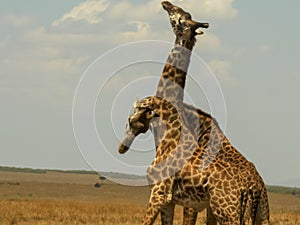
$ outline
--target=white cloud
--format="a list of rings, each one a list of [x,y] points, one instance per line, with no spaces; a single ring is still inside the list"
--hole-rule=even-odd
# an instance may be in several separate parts
[[[186,0],[175,0],[171,2],[181,7],[192,14],[194,18],[205,18],[226,19],[230,19],[236,17],[238,13],[237,9],[233,8],[232,4],[234,0]],[[149,19],[153,20],[162,19],[162,13],[161,0],[153,0],[149,1],[145,4],[135,4],[128,0],[123,0],[111,6],[110,13],[111,17],[118,18],[126,18],[132,20],[134,19],[139,20],[144,20]]]
[[[99,34],[95,33],[94,34],[88,33],[82,32],[84,33],[79,33],[57,32],[50,32],[44,27],[39,27],[32,30],[30,31],[25,34],[24,35],[24,40],[31,42],[36,42],[37,46],[39,44],[46,45],[50,45],[58,47],[72,47],[76,46],[77,48],[80,47],[85,46],[85,47],[98,44],[100,39],[101,38]]]
[[[74,21],[82,20],[89,21],[90,24],[100,22],[102,17],[108,22],[101,24],[102,30],[106,35],[97,34],[98,38],[93,35],[95,33],[94,28],[80,26],[76,23],[78,35],[74,36],[73,28],[75,24],[60,32],[66,33],[63,38],[65,41],[71,38],[71,44],[73,39],[78,37],[87,31],[88,35],[85,33],[81,40],[93,39],[100,40],[114,45],[130,41],[149,39],[158,39],[162,40],[173,41],[172,31],[170,28],[168,18],[166,12],[162,9],[161,0],[154,0],[136,3],[128,0],[122,0],[109,4],[108,0],[90,0],[75,7],[59,19],[51,23],[55,27],[69,20]],[[195,15],[195,19],[208,17],[213,18],[220,18],[222,19],[231,18],[237,15],[237,10],[232,7],[233,0],[191,0],[187,1],[183,0],[174,0],[173,3],[178,5]],[[214,51],[218,49],[224,51],[224,46],[222,46],[219,37],[205,30],[205,34],[199,38],[199,48],[209,49]],[[105,11],[107,12],[101,16],[100,14]],[[137,30],[132,30],[134,25]],[[109,27],[108,24],[115,24]],[[55,39],[55,34],[51,36]],[[94,37],[87,37],[92,35]],[[96,10],[98,6],[99,10]]]
[[[197,36],[197,42],[194,50],[196,54],[202,55],[203,53],[208,54],[220,55],[226,57],[230,56],[234,56],[235,53],[236,55],[236,49],[234,49],[230,46],[229,46],[222,42],[222,36],[220,36],[208,31],[209,30],[204,30],[204,34],[199,36]]]
[[[82,20],[87,22],[90,24],[96,24],[101,22],[103,20],[100,16],[108,7],[111,4],[106,0],[91,0],[84,2],[75,7],[69,12],[65,14],[59,19],[53,22],[51,26],[58,26],[63,23],[67,21],[80,21]]]
[[[162,8],[161,4],[161,0],[152,0],[145,3],[134,3],[128,0],[122,0],[118,2],[111,4],[106,14],[110,20],[117,24],[126,23],[130,25],[129,27],[126,25],[122,27],[131,31],[120,32],[115,31],[115,35],[111,35],[114,37],[115,43],[122,43],[129,41],[147,39],[159,39],[173,42],[172,30],[170,27],[167,14]],[[225,19],[231,19],[237,16],[237,10],[232,6],[233,0],[191,0],[187,1],[183,0],[174,0],[173,3],[181,7],[185,10],[190,12],[196,20],[204,21],[207,19],[221,19],[222,21]],[[230,50],[226,48],[226,46],[221,44],[220,38],[208,30],[204,30],[204,35],[198,37],[199,44],[195,47],[202,50],[227,52]],[[132,25],[136,25],[136,31],[132,31],[131,30]],[[133,23],[129,21],[138,21]]]
[[[296,72],[292,73],[290,77],[292,77],[293,80],[300,81],[300,73],[299,72]]]
[[[28,28],[21,32],[19,36],[15,36],[6,40],[4,45],[0,47],[1,51],[0,56],[0,63],[3,73],[8,74],[17,74],[21,73],[28,74],[33,74],[37,77],[57,77],[59,76],[70,77],[74,75],[81,74],[94,57],[90,49],[96,49],[92,46],[99,42],[97,34],[74,34],[53,32],[42,26],[34,29]]]
[[[170,27],[168,17],[160,5],[161,0],[155,0],[134,4],[128,0],[122,0],[116,3],[110,5],[108,0],[89,0],[76,6],[57,20],[52,23],[53,27],[48,27],[46,24],[39,27],[25,27],[17,38],[4,40],[0,44],[0,48],[2,49],[3,61],[0,54],[0,63],[8,62],[5,68],[9,71],[17,69],[28,71],[32,74],[43,74],[43,77],[55,74],[64,74],[68,76],[82,73],[83,69],[97,56],[110,48],[122,43],[148,39],[164,40],[174,42],[174,36]],[[219,37],[205,30],[205,34],[198,37],[199,43],[196,45],[209,51],[218,51],[224,49],[223,45]],[[231,67],[230,63],[216,60],[211,62],[210,65],[214,71],[221,79],[232,84],[236,82],[229,74]],[[79,23],[71,23],[66,29],[58,26],[68,21],[86,21],[90,24],[99,23],[103,17],[108,23],[101,23],[101,32],[92,26]],[[7,17],[5,21],[16,26],[23,26],[31,22],[30,18],[24,17],[22,23],[17,19],[21,17]],[[193,7],[184,6],[185,1],[180,2],[176,2],[194,15],[198,8],[204,8],[198,3],[198,7],[191,5]],[[189,4],[196,4],[196,1],[190,1]],[[18,67],[13,66],[17,61]],[[4,55],[5,52],[10,52],[10,54]],[[228,3],[232,1],[223,0]],[[13,47],[8,51],[9,46]],[[77,29],[75,33],[73,27]],[[210,1],[204,0],[205,3]]]
[[[188,11],[192,14],[193,18],[200,18],[204,17],[207,18],[226,19],[230,19],[235,17],[239,14],[238,13],[237,9],[233,8],[232,4],[234,0],[200,0],[202,1],[196,0],[176,0],[172,2],[179,5],[184,9]]]
[[[121,32],[118,36],[117,38],[120,39],[125,42],[135,41],[139,40],[148,39],[151,32],[150,31],[150,26],[148,23],[140,21],[133,21],[129,22],[130,25],[134,25],[136,28],[136,30],[135,31],[131,31]]]
[[[230,75],[231,69],[231,63],[227,61],[223,60],[213,60],[208,63],[208,64],[210,68],[220,81],[220,82],[225,84],[226,85],[235,86],[239,84],[239,81]]]
[[[268,44],[263,44],[257,47],[258,51],[263,52],[261,53],[266,53],[272,51],[272,46]]]
[[[200,49],[204,49],[202,48],[208,49],[212,49],[221,48],[221,40],[214,34],[207,31],[204,31],[204,34],[200,36],[197,37],[197,43],[198,41],[197,47],[199,46]]]
[[[58,72],[64,74],[75,74],[79,72],[79,71],[83,71],[83,69],[82,65],[87,62],[88,57],[86,56],[81,56],[83,57],[75,58],[70,58],[72,57],[66,58],[58,58],[50,60],[46,60],[42,61],[39,65],[42,69],[47,71],[49,73],[57,74]]]
[[[124,0],[112,5],[110,10],[109,13],[112,18],[116,19],[123,18],[121,19],[140,20],[144,20],[155,19],[155,17],[162,9],[161,4],[161,0],[155,0],[147,1],[147,3],[143,4],[135,4],[130,1],[126,0]]]
[[[33,20],[33,18],[29,16],[25,16],[10,14],[11,15],[7,15],[0,17],[0,24],[10,25],[13,26],[18,27],[22,27],[30,24]]]

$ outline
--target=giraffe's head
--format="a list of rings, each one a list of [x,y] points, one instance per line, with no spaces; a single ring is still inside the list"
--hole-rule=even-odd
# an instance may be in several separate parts
[[[170,114],[176,114],[176,109],[172,105],[172,104],[167,101],[157,97],[151,96],[141,100],[137,100],[134,104],[134,113],[129,116],[127,128],[126,135],[124,139],[120,145],[118,151],[122,154],[127,152],[135,138],[137,136],[142,133],[144,133],[148,131],[151,125],[151,123],[155,122],[154,118],[158,118],[159,117],[163,119],[163,115],[165,116],[166,112]]]
[[[208,28],[210,24],[206,23],[197,22],[193,20],[192,19],[190,14],[179,7],[174,5],[167,1],[163,1],[162,4],[163,8],[168,12],[171,24],[172,27],[177,39],[184,40],[193,40],[196,35],[200,35],[204,33],[197,28]]]

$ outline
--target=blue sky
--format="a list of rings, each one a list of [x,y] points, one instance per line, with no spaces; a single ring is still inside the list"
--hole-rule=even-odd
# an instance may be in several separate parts
[[[157,0],[147,1],[112,0],[68,1],[11,1],[3,1],[0,10],[0,100],[1,104],[0,131],[0,165],[41,168],[88,169],[89,167],[78,149],[74,138],[72,124],[72,104],[76,88],[84,72],[95,59],[115,47],[130,42],[147,40],[174,41],[168,18]],[[299,62],[300,47],[299,10],[300,2],[295,0],[285,1],[191,0],[171,1],[181,6],[192,14],[195,19],[210,22],[210,27],[203,36],[199,37],[194,52],[206,62],[217,78],[223,92],[226,106],[226,134],[234,145],[255,164],[267,183],[294,186],[300,186],[300,149],[299,129],[300,125],[300,66]],[[163,64],[154,63],[132,66],[119,71],[107,84],[105,98],[96,108],[96,120],[101,134],[102,127],[112,127],[111,119],[123,130],[126,121],[122,118],[112,119],[108,113],[117,93],[131,81],[138,78],[137,74],[151,75],[159,77]],[[154,94],[157,81],[149,79],[146,87],[135,87],[137,94],[129,91],[130,98],[135,99],[136,95]],[[111,152],[117,151],[118,142],[112,130],[104,134]],[[146,163],[150,162],[154,152],[149,155],[136,154],[126,156]],[[197,106],[209,111],[208,103],[196,94],[192,96]],[[131,107],[121,102],[119,108],[121,114],[127,115]],[[151,135],[147,134],[144,138],[151,144]],[[165,58],[169,52],[162,53]]]

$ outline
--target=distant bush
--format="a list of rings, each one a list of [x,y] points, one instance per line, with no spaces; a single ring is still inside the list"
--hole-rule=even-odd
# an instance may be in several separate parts
[[[291,187],[275,186],[267,186],[267,190],[270,192],[284,194],[290,194],[296,196],[300,196],[300,188],[295,187]]]
[[[102,176],[103,175],[109,179],[109,178],[120,179],[143,179],[144,177],[142,176],[130,174],[126,174],[114,172],[101,172]]]
[[[25,168],[11,167],[0,166],[0,171],[15,172],[19,172],[34,173],[46,173],[46,170],[40,169]]]
[[[98,174],[98,173],[94,171],[80,170],[54,170],[50,169],[52,170],[48,170],[46,171],[53,172],[57,172],[66,173],[81,174],[90,174],[94,175]]]
[[[101,184],[99,183],[97,183],[93,186],[96,188],[100,188],[101,186]]]
[[[98,174],[98,173],[94,171],[76,170],[64,170],[46,169],[38,169],[26,168],[12,167],[0,166],[0,171],[15,172],[20,172],[33,173],[37,173],[44,174],[48,172],[56,172],[67,173],[84,174]]]
[[[11,185],[18,186],[22,184],[19,182],[0,182],[0,185]]]

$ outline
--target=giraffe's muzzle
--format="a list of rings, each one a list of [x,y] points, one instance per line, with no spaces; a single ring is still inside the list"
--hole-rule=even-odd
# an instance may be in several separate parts
[[[135,138],[135,136],[132,132],[128,131],[130,132],[127,132],[125,137],[123,141],[120,144],[118,150],[119,153],[122,154],[126,153],[129,149]]]
[[[205,28],[205,29],[209,28],[209,23],[204,23],[198,22],[199,24],[199,28]]]

